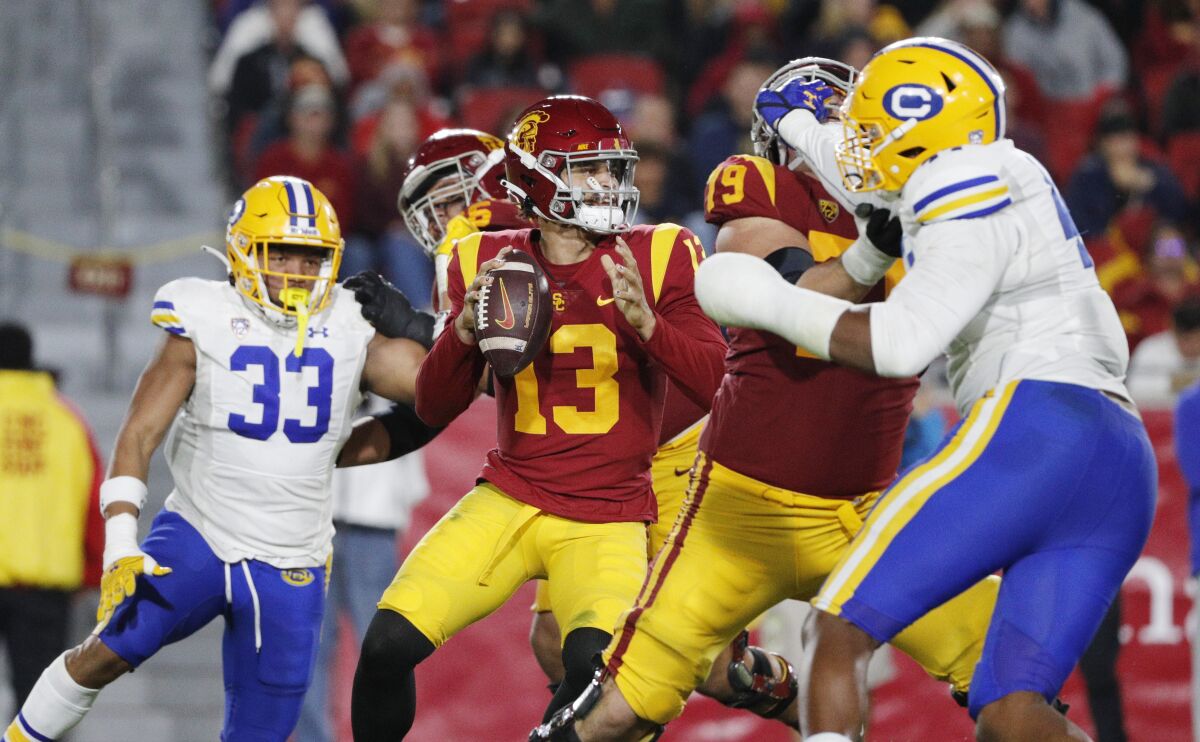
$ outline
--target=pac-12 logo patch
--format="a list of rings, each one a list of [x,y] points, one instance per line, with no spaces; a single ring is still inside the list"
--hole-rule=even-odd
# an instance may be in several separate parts
[[[313,573],[308,569],[287,569],[280,572],[281,577],[286,583],[298,587],[302,587],[312,583],[315,578]]]
[[[819,199],[818,202],[819,211],[827,223],[832,223],[839,216],[840,209],[837,203],[833,201],[825,199]]]
[[[250,326],[250,321],[246,318],[233,318],[230,322],[232,331],[235,336],[240,339],[244,337],[249,332]]]
[[[919,121],[928,119],[936,115],[942,110],[944,103],[941,93],[925,85],[914,83],[906,83],[895,86],[886,92],[883,98],[883,107],[890,116],[900,120],[915,119]]]

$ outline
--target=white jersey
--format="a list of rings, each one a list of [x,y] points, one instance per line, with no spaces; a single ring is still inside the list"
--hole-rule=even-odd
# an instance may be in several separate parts
[[[350,433],[355,411],[361,402],[360,379],[374,328],[362,318],[354,296],[335,285],[326,309],[311,318],[301,357],[295,356],[296,329],[284,329],[262,318],[228,283],[187,277],[164,285],[156,295],[151,321],[167,331],[193,341],[197,360],[195,385],[172,427],[164,450],[176,485],[165,505],[196,527],[219,558],[229,563],[253,558],[283,569],[324,565],[333,537],[331,479],[338,453]]]
[[[1129,399],[1124,382],[1129,357],[1126,339],[1114,305],[1097,281],[1092,261],[1058,192],[1044,168],[1031,156],[1004,139],[991,144],[966,146],[942,152],[915,169],[895,204],[904,228],[903,254],[908,272],[883,304],[872,305],[871,334],[877,369],[918,371],[942,349],[948,357],[948,375],[957,405],[962,413],[990,389],[1014,380],[1029,379],[1073,383]]]

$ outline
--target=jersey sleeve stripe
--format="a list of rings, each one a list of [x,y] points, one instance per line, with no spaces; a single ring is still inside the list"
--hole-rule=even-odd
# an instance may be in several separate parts
[[[469,289],[478,271],[478,255],[482,233],[477,232],[459,240],[455,247],[458,256],[465,289]]]
[[[1000,178],[996,175],[986,175],[950,184],[932,192],[916,202],[913,207],[914,214],[919,214],[929,205],[947,196],[969,188],[973,188],[990,183],[997,182]]]
[[[955,216],[954,219],[965,219],[980,218],[994,213],[1011,204],[1012,200],[1009,198],[1005,198],[1003,201],[972,212]]]
[[[169,301],[160,301],[162,300],[154,302],[152,309],[165,309],[174,310],[175,308],[173,303]]]
[[[151,320],[156,324],[166,324],[181,325],[181,322],[176,314],[170,312],[160,311],[152,312]]]
[[[776,206],[776,174],[775,169],[771,162],[762,157],[749,157],[748,159],[756,168],[759,173],[768,194],[772,206]]]
[[[651,267],[653,297],[656,303],[659,299],[673,248],[682,228],[679,224],[664,223],[655,227],[651,239]]]
[[[989,213],[1011,203],[1008,186],[1002,185],[999,187],[976,193],[972,193],[946,202],[934,208],[916,214],[918,221],[924,223],[943,218],[950,219],[966,218],[969,211],[972,217],[985,215],[977,212],[996,206]]]

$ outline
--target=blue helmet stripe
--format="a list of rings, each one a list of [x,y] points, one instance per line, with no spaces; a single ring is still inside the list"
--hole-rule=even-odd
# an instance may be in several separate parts
[[[290,220],[290,226],[297,226],[297,201],[292,180],[289,179],[284,182],[286,194],[287,194],[289,211],[291,215]]]
[[[994,98],[995,126],[995,136],[997,140],[1001,138],[1005,127],[1005,117],[1003,99],[1003,94],[995,87],[989,74],[981,68],[980,64],[963,54],[953,49],[941,45],[925,43],[918,43],[911,46],[928,48],[943,52],[958,59],[968,65],[982,78],[993,94]]]
[[[305,199],[304,214],[314,215],[306,217],[307,226],[315,228],[316,224],[315,215],[315,201],[310,184],[306,181],[301,181]]]

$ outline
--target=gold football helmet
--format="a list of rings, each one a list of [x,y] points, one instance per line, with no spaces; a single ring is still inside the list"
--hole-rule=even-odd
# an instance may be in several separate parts
[[[327,198],[307,180],[289,176],[273,176],[257,182],[234,204],[229,216],[226,237],[226,250],[234,285],[239,293],[268,319],[282,326],[290,327],[325,308],[338,274],[344,245],[337,216]],[[278,247],[316,248],[322,252],[320,271],[317,276],[271,270],[270,251]],[[267,285],[274,278],[274,290]]]
[[[1005,137],[1004,84],[994,67],[975,51],[957,42],[933,37],[918,37],[893,43],[876,54],[863,69],[841,110],[845,137],[837,148],[837,159],[844,183],[850,191],[888,190],[899,191],[918,166],[945,149],[964,145],[990,143]]]

